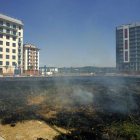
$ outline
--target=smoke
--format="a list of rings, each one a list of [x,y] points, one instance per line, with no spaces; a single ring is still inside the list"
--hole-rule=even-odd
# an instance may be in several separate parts
[[[92,103],[94,96],[92,93],[79,89],[74,89],[73,96],[76,100],[76,98],[79,99],[75,101],[78,103],[81,104],[87,104]]]
[[[111,113],[132,114],[136,110],[138,110],[137,94],[140,92],[140,89],[136,83],[136,80],[133,80],[133,78],[111,77],[86,77],[61,77],[39,78],[9,78],[1,79],[2,84],[1,91],[1,100],[0,104],[6,101],[11,102],[12,105],[14,103],[19,106],[25,105],[20,103],[27,103],[26,101],[34,101],[34,105],[37,104],[37,106],[46,105],[49,103],[52,107],[59,106],[63,108],[70,107],[72,108],[78,106],[84,106],[89,105],[96,111],[106,113]],[[3,88],[7,85],[7,89]],[[32,104],[28,102],[28,105]],[[4,96],[4,101],[3,99]]]

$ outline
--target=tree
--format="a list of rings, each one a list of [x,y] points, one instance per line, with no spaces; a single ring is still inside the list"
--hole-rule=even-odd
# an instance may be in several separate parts
[[[6,72],[7,72],[7,69],[10,67],[6,65],[6,66],[3,67],[6,69]]]
[[[29,69],[30,71],[33,70],[34,66],[32,65],[28,67],[30,68]]]
[[[30,70],[30,74],[31,74],[31,70],[33,70],[34,66],[32,65],[27,68]]]

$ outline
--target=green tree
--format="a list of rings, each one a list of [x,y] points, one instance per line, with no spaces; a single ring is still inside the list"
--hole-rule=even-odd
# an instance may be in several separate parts
[[[6,65],[6,66],[3,67],[6,69],[6,72],[7,72],[7,69],[10,67]]]
[[[31,71],[32,69],[33,71],[34,66],[32,65],[27,68]]]

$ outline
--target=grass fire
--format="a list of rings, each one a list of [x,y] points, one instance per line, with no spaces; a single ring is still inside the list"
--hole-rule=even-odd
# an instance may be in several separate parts
[[[126,77],[104,76],[76,76],[74,77],[31,78],[6,78],[0,79],[0,119],[1,123],[0,130],[0,135],[7,140],[19,138],[21,139],[64,140],[133,140],[140,140],[140,123],[139,119],[140,115],[140,79],[136,77]]]

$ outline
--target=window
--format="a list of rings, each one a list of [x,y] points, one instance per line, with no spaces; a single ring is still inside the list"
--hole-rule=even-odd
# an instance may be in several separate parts
[[[0,54],[0,58],[3,58],[3,56],[4,55]]]
[[[13,31],[13,35],[16,35],[16,31]]]
[[[12,53],[16,53],[16,50],[14,49],[12,49]]]
[[[3,25],[3,21],[0,21],[0,25]]]
[[[10,23],[6,23],[6,26],[9,27],[10,27]]]
[[[0,38],[3,38],[3,34],[0,34]]]
[[[19,32],[19,36],[21,36],[21,32]]]
[[[128,51],[125,51],[125,61],[128,61]]]
[[[0,27],[0,31],[3,32],[3,28]]]
[[[6,52],[9,52],[9,50],[10,49],[6,48]]]
[[[9,55],[6,55],[6,59],[9,59]]]
[[[15,62],[12,62],[12,66],[15,66]]]
[[[13,43],[13,47],[16,47],[16,43]]]
[[[11,36],[6,36],[6,40],[7,38],[9,41],[10,37]]]
[[[127,38],[127,29],[125,29],[125,38]]]
[[[6,29],[6,33],[10,33],[10,30],[8,29]]]
[[[0,48],[0,52],[3,52],[3,48]]]
[[[125,57],[125,61],[128,61],[128,57]]]
[[[16,37],[13,37],[13,41],[16,41]]]
[[[128,40],[125,40],[125,49],[128,49]]]
[[[3,45],[3,41],[0,41],[0,45]]]
[[[9,61],[6,61],[6,66],[9,65]]]
[[[21,30],[21,26],[19,26],[19,30]]]
[[[128,56],[128,51],[125,51],[125,56]]]
[[[6,42],[6,46],[10,46],[10,43],[8,42]]]
[[[3,65],[3,61],[0,61],[0,65]]]
[[[16,59],[16,56],[12,56],[12,59]]]
[[[12,25],[14,26],[12,27],[16,29],[16,25]]]

